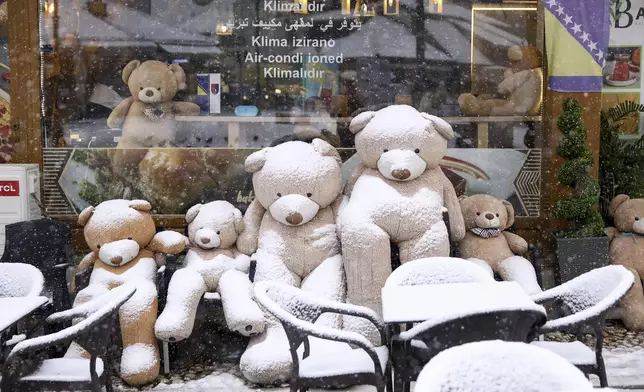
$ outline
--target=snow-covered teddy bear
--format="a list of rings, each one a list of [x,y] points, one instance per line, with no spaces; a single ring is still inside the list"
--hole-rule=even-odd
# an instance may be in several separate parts
[[[516,281],[529,294],[541,292],[533,265],[522,256],[529,249],[526,241],[518,235],[505,231],[513,225],[515,217],[514,209],[510,202],[504,200],[500,200],[488,195],[480,194],[471,196],[460,196],[460,203],[465,223],[466,233],[464,238],[459,245],[460,257],[471,260],[487,270],[492,276],[495,272],[504,280]]]
[[[130,385],[142,385],[153,381],[159,374],[159,361],[158,342],[154,333],[154,326],[157,316],[158,301],[156,283],[157,264],[154,257],[156,253],[171,254],[180,253],[185,247],[187,240],[183,235],[172,231],[156,232],[156,226],[150,214],[151,206],[146,200],[109,200],[81,212],[78,222],[84,229],[84,237],[92,252],[85,256],[78,267],[80,271],[93,266],[88,286],[77,294],[73,306],[78,306],[107,292],[125,283],[133,284],[136,288],[134,295],[119,309],[119,317],[123,346],[120,369],[120,376]],[[78,355],[79,346],[73,345],[68,352],[68,356]]]
[[[192,331],[199,302],[204,293],[216,291],[220,294],[227,326],[232,330],[248,336],[256,335],[263,332],[265,323],[263,313],[251,297],[251,283],[248,277],[250,258],[246,255],[238,252],[235,245],[238,235],[244,229],[242,213],[227,201],[214,201],[206,204],[197,204],[189,209],[186,216],[190,246],[184,262],[185,267],[174,273],[169,284],[166,305],[155,326],[155,333],[158,338],[165,341],[178,341],[189,337]]]
[[[450,255],[450,243],[446,226],[443,220],[443,210],[447,208],[452,240],[458,243],[464,236],[463,220],[455,190],[439,166],[439,162],[447,152],[447,141],[455,136],[451,126],[440,118],[420,112],[408,105],[393,105],[380,110],[363,112],[350,121],[350,129],[355,135],[355,146],[361,161],[346,184],[345,193],[349,199],[340,212],[342,251],[347,282],[347,302],[368,307],[381,314],[381,290],[391,271],[390,241],[399,246],[401,263],[421,258]],[[345,320],[343,328],[364,332],[366,327],[355,319]]]
[[[238,250],[252,255],[257,264],[255,282],[271,280],[298,287],[316,294],[325,299],[342,302],[344,291],[344,280],[339,242],[336,231],[335,207],[339,204],[341,189],[341,170],[339,154],[331,145],[320,139],[314,139],[311,144],[299,141],[287,142],[274,147],[265,148],[250,155],[245,162],[245,169],[252,174],[253,186],[256,197],[250,205],[244,216],[245,228],[237,241]],[[275,318],[267,316],[266,331],[262,334],[252,338],[240,361],[240,368],[245,377],[252,382],[263,384],[289,380],[292,375],[292,362],[289,350],[289,344],[282,326]],[[341,320],[336,316],[328,314],[320,317],[316,324],[336,327],[340,327]],[[329,342],[325,342],[311,351],[319,353]],[[317,342],[313,338],[310,345],[315,346]]]
[[[644,330],[644,293],[642,283],[644,276],[644,199],[631,199],[626,195],[621,194],[615,197],[609,205],[609,212],[613,219],[614,227],[610,227],[606,230],[610,240],[609,256],[611,264],[621,265],[629,269],[635,277],[633,286],[620,302],[622,320],[627,329],[640,331]]]

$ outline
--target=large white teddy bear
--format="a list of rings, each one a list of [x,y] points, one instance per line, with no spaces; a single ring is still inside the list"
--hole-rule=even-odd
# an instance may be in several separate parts
[[[347,282],[347,302],[368,307],[381,314],[381,289],[391,272],[390,241],[399,246],[401,264],[416,259],[439,256],[449,256],[450,244],[447,229],[443,219],[444,207],[448,211],[452,241],[457,242],[464,238],[465,229],[458,199],[452,185],[438,165],[447,150],[447,140],[455,137],[451,126],[440,118],[420,112],[408,105],[393,105],[380,110],[363,112],[351,120],[350,129],[355,135],[355,146],[361,161],[348,181],[345,190],[349,199],[340,212],[342,251]],[[345,319],[344,328],[365,333],[366,326],[356,318]]]
[[[155,333],[158,338],[165,341],[178,341],[188,338],[192,332],[199,301],[206,292],[219,292],[227,325],[232,330],[251,337],[264,331],[265,323],[263,313],[252,299],[251,292],[251,283],[248,276],[250,258],[238,251],[235,245],[238,235],[244,229],[242,213],[231,204],[225,201],[215,201],[203,205],[198,204],[190,208],[186,215],[190,245],[184,262],[185,266],[173,275],[168,288],[167,303],[155,326]]]
[[[246,160],[245,169],[252,174],[253,185],[256,196],[244,215],[245,229],[238,239],[237,244],[240,251],[251,254],[257,263],[255,282],[271,280],[302,288],[328,300],[343,301],[345,287],[339,241],[337,237],[335,207],[341,199],[341,170],[339,154],[331,145],[320,139],[315,139],[310,143],[294,141],[263,149],[250,155]],[[261,384],[269,384],[290,379],[292,374],[292,361],[285,332],[277,319],[268,316],[265,333],[252,338],[240,361],[242,374],[250,381]],[[341,318],[328,314],[320,317],[316,324],[340,328]],[[332,343],[312,340],[311,351],[318,354]]]

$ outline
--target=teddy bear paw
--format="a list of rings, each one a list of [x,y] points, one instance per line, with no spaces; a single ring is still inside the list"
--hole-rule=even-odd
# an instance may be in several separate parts
[[[155,334],[158,339],[167,342],[176,342],[187,339],[190,335],[192,331],[192,325],[186,325],[189,323],[181,323],[181,319],[175,314],[167,314],[164,312],[159,317],[155,325]]]
[[[159,374],[160,363],[158,349],[155,345],[138,343],[124,348],[122,353],[120,370],[121,376],[125,382],[131,385],[143,385],[152,382]]]

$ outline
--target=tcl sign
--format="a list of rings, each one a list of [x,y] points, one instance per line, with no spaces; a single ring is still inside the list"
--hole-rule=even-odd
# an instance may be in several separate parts
[[[0,179],[0,196],[19,196],[19,182],[17,181],[1,181]]]

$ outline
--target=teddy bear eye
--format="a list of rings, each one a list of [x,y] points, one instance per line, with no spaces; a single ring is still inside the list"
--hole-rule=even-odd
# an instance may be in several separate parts
[[[128,237],[128,240],[132,240],[132,237]]]
[[[280,197],[282,196],[281,193],[277,193],[277,196]]]
[[[100,249],[101,247],[101,245],[97,245],[97,249]]]
[[[420,151],[421,150],[417,148],[413,151],[416,153],[419,153]]]
[[[478,216],[482,213],[479,212],[477,212],[476,215]]]
[[[216,234],[219,235],[220,233],[220,231],[217,231]]]
[[[638,221],[640,218],[639,217],[635,217],[635,221]]]
[[[496,213],[496,217],[499,217],[500,216],[499,213]]]
[[[140,86],[140,90],[143,90],[145,88],[141,87]]]
[[[159,87],[156,88],[158,89],[156,90],[161,91],[161,88]]]
[[[385,153],[389,151],[388,149],[384,149],[383,152]]]
[[[306,194],[308,196],[306,197],[311,197],[312,196],[312,192],[311,194],[310,192]]]

